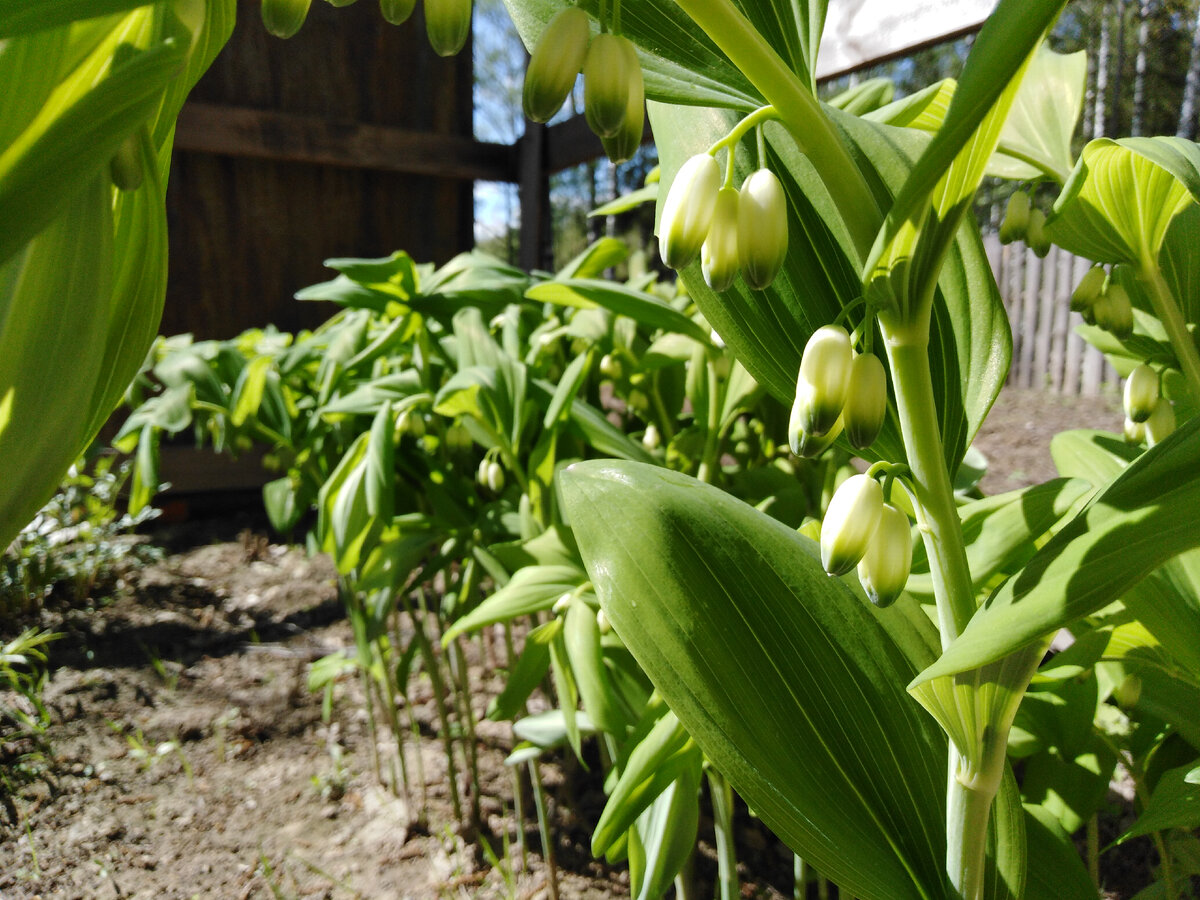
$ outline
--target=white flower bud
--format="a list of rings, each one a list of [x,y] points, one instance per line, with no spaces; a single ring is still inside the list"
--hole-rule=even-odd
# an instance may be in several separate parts
[[[263,23],[267,31],[275,37],[286,39],[295,35],[304,23],[310,6],[310,0],[263,0],[260,11]]]
[[[847,436],[852,446],[860,450],[869,447],[879,434],[887,411],[888,394],[886,373],[882,361],[872,353],[854,355],[849,377],[846,401],[842,412]]]
[[[1126,417],[1124,421],[1124,437],[1127,443],[1135,445],[1141,444],[1146,441],[1146,427],[1145,423],[1137,423]]]
[[[1147,364],[1143,363],[1135,367],[1128,377],[1124,386],[1123,399],[1124,410],[1128,419],[1135,423],[1144,423],[1149,419],[1160,398],[1159,374]]]
[[[799,416],[799,424],[802,430],[814,436],[824,435],[833,425],[841,414],[845,402],[852,363],[852,350],[849,335],[841,326],[829,325],[817,329],[807,342],[802,358],[792,413]]]
[[[684,268],[697,256],[708,233],[714,214],[721,177],[719,165],[713,157],[707,154],[700,154],[689,159],[678,171],[663,203],[659,230],[660,250],[664,264],[674,269]]]
[[[880,484],[873,478],[865,474],[852,476],[840,485],[830,502],[821,529],[821,555],[823,567],[831,575],[842,575],[854,568],[863,557],[879,523],[883,508],[883,493]]]
[[[626,107],[622,126],[614,136],[600,138],[607,157],[614,163],[624,162],[632,158],[642,143],[645,121],[644,81],[640,61],[633,43],[622,36],[620,40],[626,56],[628,83]]]
[[[912,551],[911,526],[906,514],[891,504],[884,504],[877,527],[858,566],[858,574],[861,585],[872,603],[880,608],[890,606],[899,596],[907,582],[911,567]]]
[[[590,38],[589,17],[581,8],[572,6],[558,12],[543,31],[532,52],[523,85],[523,108],[526,116],[534,122],[546,122],[558,113],[570,93],[583,66]]]
[[[1152,447],[1168,437],[1176,429],[1176,416],[1171,402],[1165,398],[1160,398],[1151,415],[1145,423],[1146,439],[1147,444]]]
[[[788,236],[786,198],[780,180],[768,169],[758,169],[747,178],[741,189],[738,207],[738,250],[743,279],[750,288],[757,290],[765,289],[776,277],[786,257]]]
[[[1098,302],[1093,306],[1093,314],[1098,325],[1122,340],[1129,338],[1133,331],[1133,313],[1132,304],[1127,292],[1121,285],[1110,280],[1103,294],[1104,303]]]
[[[736,189],[728,187],[719,190],[710,229],[701,249],[701,262],[704,279],[711,289],[718,292],[728,290],[735,282],[738,272],[739,259],[738,252],[738,208],[739,194]]]
[[[396,25],[402,24],[410,18],[415,8],[416,0],[380,0],[380,8],[382,16],[389,24]]]

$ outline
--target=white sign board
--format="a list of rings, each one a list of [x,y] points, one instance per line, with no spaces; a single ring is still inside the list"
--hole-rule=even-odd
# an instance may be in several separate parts
[[[995,7],[997,0],[830,0],[817,65],[817,78],[825,78],[857,68],[867,63],[970,30],[980,25]]]

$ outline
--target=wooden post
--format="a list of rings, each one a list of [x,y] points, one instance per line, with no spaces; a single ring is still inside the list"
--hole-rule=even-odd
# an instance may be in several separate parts
[[[548,223],[549,190],[545,162],[546,129],[544,125],[526,121],[526,132],[518,142],[518,161],[517,168],[520,203],[520,237],[519,260],[520,266],[525,269],[548,268],[546,256],[550,237]]]

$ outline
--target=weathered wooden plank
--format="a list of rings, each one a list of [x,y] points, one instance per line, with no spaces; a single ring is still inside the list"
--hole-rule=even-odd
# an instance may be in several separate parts
[[[1033,387],[1033,367],[1042,267],[1042,260],[1027,251],[1024,255],[1025,271],[1023,290],[1020,351],[1019,356],[1019,387]]]
[[[1057,247],[1052,247],[1048,255],[1042,262],[1042,271],[1041,284],[1037,305],[1036,335],[1034,339],[1033,356],[1033,369],[1031,377],[1031,386],[1040,389],[1048,388],[1051,380],[1050,363],[1050,351],[1055,313],[1060,297],[1060,291],[1058,287],[1059,255],[1062,251]]]
[[[335,120],[309,115],[214,104],[189,103],[181,110],[175,140],[176,149],[209,154],[433,176],[466,180],[517,181],[517,152],[514,146],[479,142],[465,136],[405,130],[401,128]]]

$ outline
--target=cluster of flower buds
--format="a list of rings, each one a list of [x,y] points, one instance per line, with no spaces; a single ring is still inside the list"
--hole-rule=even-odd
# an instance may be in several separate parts
[[[1127,441],[1138,444],[1145,443],[1152,446],[1165,438],[1175,430],[1176,419],[1172,403],[1161,395],[1161,382],[1159,374],[1149,365],[1143,363],[1135,367],[1126,380],[1123,396],[1125,416],[1124,430]]]
[[[1050,242],[1045,232],[1045,215],[1039,208],[1032,207],[1029,195],[1023,191],[1016,191],[1010,197],[999,233],[1000,243],[1007,244],[1023,239],[1039,258],[1044,258],[1049,252]]]
[[[425,0],[425,15],[427,34],[431,47],[442,57],[454,56],[463,49],[470,34],[472,15],[472,0]],[[262,20],[268,32],[276,37],[287,39],[295,35],[303,25],[311,5],[311,0],[262,0],[261,9]],[[399,25],[411,18],[417,0],[379,0],[381,13],[386,21],[394,25]],[[338,7],[350,5],[356,0],[327,0],[331,5]]]
[[[768,169],[759,169],[746,178],[740,191],[730,186],[721,186],[720,166],[712,155],[704,152],[687,160],[677,173],[662,207],[659,239],[662,258],[666,266],[679,270],[690,264],[699,253],[705,282],[716,292],[732,288],[739,272],[750,289],[762,290],[771,284],[782,266],[787,250],[787,215],[785,194],[778,178]]]
[[[881,430],[887,408],[886,373],[882,362],[875,354],[854,352],[849,334],[841,326],[829,325],[817,329],[807,343],[802,357],[789,424],[789,443],[796,456],[813,456],[823,451],[844,429],[852,446],[861,450],[871,445]]]
[[[1132,304],[1127,291],[1100,265],[1096,265],[1086,273],[1072,294],[1071,309],[1080,313],[1088,324],[1097,325],[1122,340],[1126,340],[1132,335],[1134,322]]]
[[[498,494],[503,491],[505,484],[505,477],[503,467],[496,461],[486,457],[480,462],[477,472],[476,480],[478,485],[485,488],[492,494]]]
[[[822,565],[829,574],[841,576],[857,566],[859,579],[871,602],[880,607],[886,607],[895,601],[903,590],[911,569],[912,545],[910,524],[907,515],[896,507],[884,501],[883,490],[878,481],[868,473],[850,476],[836,491],[829,505],[821,530],[820,542]]]
[[[548,122],[560,109],[572,90],[577,75],[583,71],[585,116],[590,128],[599,136],[608,156],[616,163],[631,158],[641,144],[644,127],[644,86],[640,63],[634,45],[627,38],[609,33],[601,33],[592,38],[588,15],[580,7],[570,7],[557,13],[542,33],[532,52],[523,87],[523,108],[526,116],[534,122]]]

